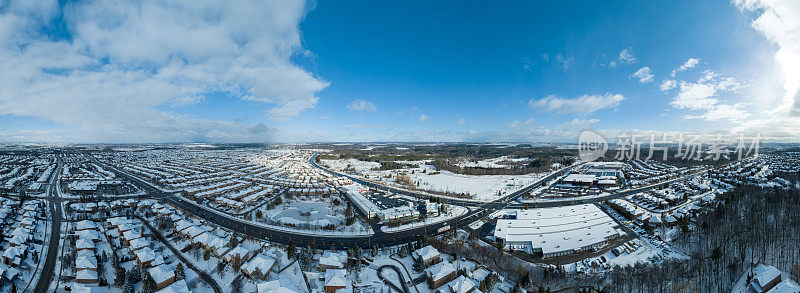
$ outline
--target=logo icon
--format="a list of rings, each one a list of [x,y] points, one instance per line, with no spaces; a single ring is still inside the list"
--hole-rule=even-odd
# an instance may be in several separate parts
[[[589,162],[594,161],[604,156],[604,155],[608,149],[608,144],[605,138],[596,132],[592,130],[585,130],[580,133],[578,144],[578,152],[580,160],[584,162]]]

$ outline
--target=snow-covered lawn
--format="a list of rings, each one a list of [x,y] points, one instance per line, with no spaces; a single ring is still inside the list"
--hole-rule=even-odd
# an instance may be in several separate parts
[[[274,207],[262,206],[252,212],[252,223],[259,225],[287,231],[297,231],[321,235],[342,234],[361,235],[372,234],[371,228],[357,219],[353,224],[345,227],[345,213],[346,205],[344,200],[335,195],[327,197],[312,196],[285,197],[282,203]],[[257,215],[259,210],[262,214],[261,219]],[[333,229],[323,229],[332,225]],[[338,205],[333,202],[339,201]]]
[[[331,215],[332,210],[327,203],[321,202],[294,202],[285,206],[283,210],[271,217],[271,219],[283,224],[291,224],[295,225],[306,224],[316,228],[320,228],[331,225],[336,226],[342,223],[342,219]]]

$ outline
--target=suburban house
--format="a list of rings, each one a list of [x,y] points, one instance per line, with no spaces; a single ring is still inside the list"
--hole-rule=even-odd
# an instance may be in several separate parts
[[[347,271],[343,269],[330,269],[325,272],[325,293],[335,293],[337,290],[347,288],[348,280],[346,275]]]
[[[762,264],[753,269],[753,277],[750,284],[751,289],[758,293],[762,293],[767,292],[781,282],[781,271],[773,266],[768,266]]]
[[[243,274],[250,278],[259,279],[265,279],[266,277],[276,264],[276,260],[263,254],[258,254],[256,256],[241,267],[241,270]]]
[[[456,273],[456,269],[452,264],[447,261],[442,261],[426,269],[425,272],[427,279],[428,284],[431,289],[436,289],[449,282],[455,279]]]
[[[428,245],[413,252],[412,255],[415,260],[421,262],[426,266],[431,266],[429,265],[435,264],[441,261],[441,256],[438,250],[432,246]]]
[[[156,289],[160,290],[174,283],[175,281],[175,272],[165,264],[164,264],[150,268],[147,270],[150,276],[152,277],[156,284]]]

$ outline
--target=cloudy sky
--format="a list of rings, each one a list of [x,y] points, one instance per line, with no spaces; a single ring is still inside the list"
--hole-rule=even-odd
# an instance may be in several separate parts
[[[604,1],[505,2],[463,1],[211,1],[32,1],[0,0],[0,142],[239,142],[356,141],[574,141],[578,130],[591,128],[609,132],[635,130],[649,131],[752,132],[787,141],[800,141],[800,0],[658,1],[608,3]]]

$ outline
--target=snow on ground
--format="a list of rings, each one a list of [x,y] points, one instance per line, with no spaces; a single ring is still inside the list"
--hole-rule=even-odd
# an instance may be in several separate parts
[[[476,200],[493,200],[537,181],[542,176],[538,174],[518,175],[482,175],[484,176],[458,174],[447,171],[433,172],[426,171],[426,173],[415,172],[414,174],[407,174],[411,181],[418,184],[417,188],[433,191],[459,193],[472,194]]]
[[[378,162],[363,161],[356,159],[349,159],[327,160],[321,160],[322,164],[331,168],[337,170],[353,169],[359,172],[369,171],[370,170],[380,168],[381,164]]]
[[[473,230],[476,230],[483,226],[486,223],[482,220],[479,220],[474,222],[469,225],[469,228]]]
[[[291,224],[295,225],[306,224],[319,228],[331,225],[335,226],[341,224],[342,219],[331,215],[332,210],[327,203],[321,202],[294,202],[285,206],[283,210],[271,217],[271,219],[283,224]]]
[[[357,235],[372,234],[371,228],[357,219],[353,224],[345,227],[345,212],[346,206],[345,201],[337,196],[324,197],[318,196],[298,196],[296,197],[284,197],[282,203],[272,208],[266,205],[253,210],[251,215],[253,220],[245,220],[254,224],[287,231],[297,231],[321,235],[340,234],[348,234]],[[333,230],[322,229],[329,225],[335,226]],[[262,211],[262,216],[259,220],[257,216],[257,211]],[[339,204],[335,204],[334,200],[338,200]]]
[[[433,161],[434,160],[397,160],[393,162],[402,164],[418,166],[422,165],[427,164]]]
[[[510,158],[506,156],[503,156],[495,158],[487,159],[476,161],[468,161],[456,164],[456,165],[464,168],[468,167],[487,168],[508,168],[512,166],[502,164],[500,163],[505,161],[518,162],[522,162],[531,160],[526,158]]]

